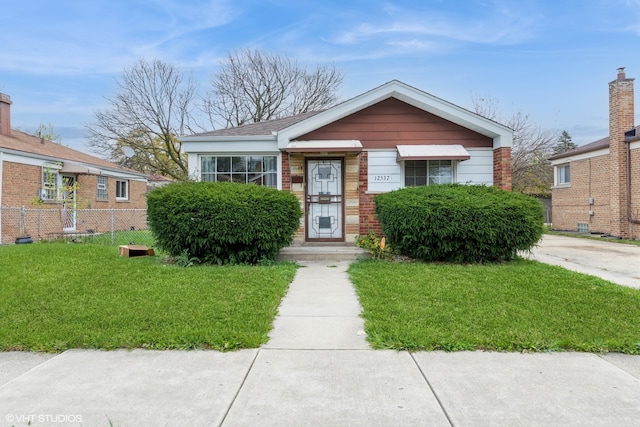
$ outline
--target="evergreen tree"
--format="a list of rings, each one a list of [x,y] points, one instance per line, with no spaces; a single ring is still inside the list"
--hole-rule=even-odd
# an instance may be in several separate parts
[[[572,142],[572,138],[566,130],[563,130],[562,134],[558,137],[557,144],[553,146],[553,155],[561,154],[570,150],[577,148],[576,144]]]

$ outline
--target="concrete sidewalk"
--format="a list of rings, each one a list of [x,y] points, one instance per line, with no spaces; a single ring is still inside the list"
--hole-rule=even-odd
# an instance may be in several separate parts
[[[364,336],[359,304],[347,275],[348,262],[303,262],[281,305],[270,340],[263,348],[229,353],[210,351],[103,351],[71,350],[56,356],[24,353],[0,353],[0,425],[30,425],[143,426],[221,425],[226,426],[353,426],[422,425],[437,426],[548,425],[567,426],[637,425],[640,415],[640,357],[617,354],[557,353],[427,352],[413,353],[369,349]]]

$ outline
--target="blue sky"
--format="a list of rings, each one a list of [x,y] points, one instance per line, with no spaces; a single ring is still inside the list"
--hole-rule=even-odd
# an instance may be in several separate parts
[[[333,63],[346,74],[340,95],[343,101],[395,78],[470,110],[473,96],[496,99],[503,115],[510,115],[514,110],[529,114],[531,121],[547,129],[567,130],[579,146],[608,135],[608,82],[615,79],[617,67],[626,67],[627,77],[640,78],[640,0],[402,0],[390,1],[368,0],[264,0],[260,1],[230,0],[24,0],[3,3],[1,14],[0,51],[0,92],[12,96],[12,127],[30,131],[40,124],[52,123],[65,144],[88,152],[82,137],[96,110],[106,106],[105,98],[114,94],[116,78],[139,58],[160,59],[193,74],[203,94],[208,88],[210,76],[230,50],[255,47],[266,52],[286,55],[306,65]],[[640,104],[636,109],[636,123],[640,122]]]

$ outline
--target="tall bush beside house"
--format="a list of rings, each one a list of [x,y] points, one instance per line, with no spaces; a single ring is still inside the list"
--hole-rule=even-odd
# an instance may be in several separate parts
[[[186,182],[173,184],[155,189],[147,195],[149,224],[159,248],[174,256],[184,256],[185,252],[193,259],[206,263],[245,263],[254,264],[262,260],[275,260],[280,250],[291,244],[302,214],[298,200],[293,194],[266,187],[235,183]]]
[[[377,214],[388,242],[400,253],[423,261],[475,262],[512,260],[520,250],[530,250],[541,238],[543,230],[543,211],[541,203],[536,199],[522,194],[505,191],[494,187],[453,184],[409,187],[376,196],[375,201]]]

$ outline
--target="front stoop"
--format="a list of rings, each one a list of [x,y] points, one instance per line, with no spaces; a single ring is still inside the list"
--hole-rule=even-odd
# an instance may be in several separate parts
[[[316,243],[312,244],[305,243],[301,244],[294,244],[281,250],[278,257],[279,260],[288,261],[353,261],[364,258],[369,256],[368,252],[361,248],[359,248],[352,244],[322,244]]]

